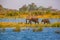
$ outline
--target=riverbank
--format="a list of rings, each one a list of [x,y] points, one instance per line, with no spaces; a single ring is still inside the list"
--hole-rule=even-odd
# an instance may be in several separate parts
[[[36,15],[37,18],[60,18],[60,15],[54,15],[47,14],[43,15]],[[9,18],[7,19],[14,18],[27,18],[25,17],[30,16],[25,14],[23,15],[11,16],[0,15],[0,18]]]

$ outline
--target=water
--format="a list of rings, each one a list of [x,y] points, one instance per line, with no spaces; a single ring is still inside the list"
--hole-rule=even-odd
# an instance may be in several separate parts
[[[60,34],[56,34],[55,32],[56,30],[60,30],[60,28],[44,28],[43,31],[39,32],[33,32],[31,28],[30,30],[25,29],[27,30],[22,30],[19,32],[14,32],[12,31],[13,29],[6,28],[6,31],[4,32],[0,32],[0,40],[60,40]]]
[[[20,18],[19,20],[18,18],[16,19],[12,18],[14,19],[10,19],[4,18],[5,19],[0,19],[0,22],[25,22],[26,20],[22,18],[23,19]]]
[[[30,30],[25,29],[27,30],[22,30],[19,32],[15,32],[11,31],[14,29],[12,28],[6,28],[5,32],[1,32],[0,30],[0,40],[60,40],[60,34],[56,34],[55,32],[56,30],[60,30],[60,28],[44,28],[43,31],[39,32],[33,32],[31,28]],[[0,19],[0,22],[24,22],[25,24],[26,20],[27,19],[10,19],[4,18],[6,19]],[[49,19],[51,23],[58,22],[60,22],[60,19]],[[39,21],[40,23],[42,19],[39,19]]]
[[[12,18],[14,19],[10,19],[4,18],[6,19],[0,19],[0,22],[22,22],[26,23],[26,19],[25,19],[21,18],[23,19],[19,18],[16,19]],[[60,22],[60,19],[49,19],[51,23],[58,22]],[[42,20],[40,17],[39,21],[41,24],[41,20]]]

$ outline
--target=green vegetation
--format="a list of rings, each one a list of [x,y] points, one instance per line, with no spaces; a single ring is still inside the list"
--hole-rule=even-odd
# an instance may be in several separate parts
[[[42,29],[44,28],[40,27],[36,29],[33,29],[33,32],[38,32],[44,30]]]
[[[11,27],[19,28],[28,27],[36,28],[45,27],[60,27],[60,23],[56,23],[50,24],[40,24],[42,23],[38,24],[30,24],[22,23],[18,23],[6,22],[2,22],[4,23],[0,23],[0,28],[4,28]]]
[[[60,15],[60,10],[57,10],[57,9],[52,9],[52,7],[45,8],[46,7],[40,6],[40,7],[37,7],[37,5],[35,5],[34,3],[28,5],[24,5],[21,8],[19,8],[19,10],[16,10],[16,9],[7,9],[7,8],[5,8],[2,5],[0,5],[0,18],[5,18],[5,17],[15,17],[18,18],[18,17],[20,18],[21,16],[23,18],[26,17],[27,15],[35,15],[36,16],[48,15],[48,14],[52,16],[54,16],[57,15],[59,19],[60,18],[59,14]],[[23,17],[22,16],[23,16]]]
[[[12,31],[19,32],[20,32],[20,28],[16,28]]]
[[[7,28],[16,28],[12,31],[19,32],[21,28],[26,29],[27,28],[31,28],[29,27],[33,28],[34,33],[35,32],[38,32],[43,30],[43,28],[47,27],[51,28],[49,27],[60,27],[60,23],[47,24],[40,24],[42,23],[38,24],[32,24],[20,23],[14,23],[6,22],[2,22],[4,23],[0,23],[0,28],[4,28],[2,29]]]
[[[54,23],[53,25],[52,23],[52,27],[60,27],[60,23]]]

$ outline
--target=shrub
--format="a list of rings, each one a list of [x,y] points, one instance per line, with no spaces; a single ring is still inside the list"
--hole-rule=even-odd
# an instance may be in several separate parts
[[[60,23],[54,23],[53,25],[52,23],[52,27],[60,27]]]

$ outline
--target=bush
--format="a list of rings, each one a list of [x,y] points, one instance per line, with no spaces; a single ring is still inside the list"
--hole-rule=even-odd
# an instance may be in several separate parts
[[[41,27],[40,27],[36,29],[33,29],[33,32],[40,32],[44,29]]]
[[[60,27],[60,23],[54,23],[53,25],[52,23],[52,27]]]

